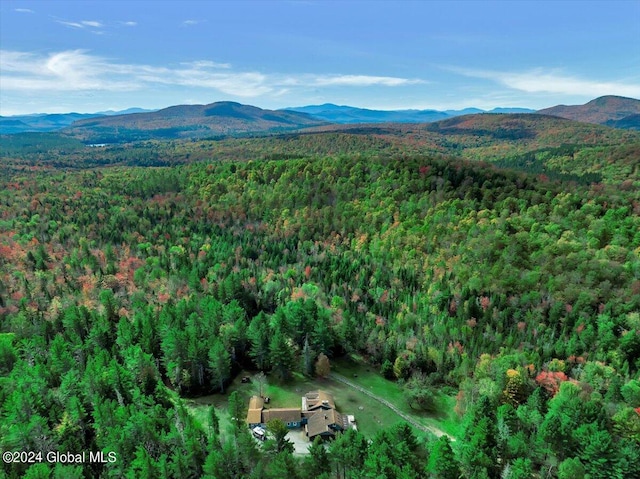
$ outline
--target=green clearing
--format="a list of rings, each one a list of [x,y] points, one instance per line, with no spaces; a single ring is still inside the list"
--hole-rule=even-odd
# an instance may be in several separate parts
[[[263,392],[271,398],[269,406],[274,408],[285,407],[301,407],[301,395],[309,391],[319,389],[325,390],[333,394],[337,408],[341,413],[355,415],[359,430],[368,437],[372,437],[379,431],[403,421],[396,413],[372,398],[346,385],[329,379],[315,378],[308,378],[299,373],[294,373],[292,379],[285,383],[279,383],[268,377]],[[387,380],[371,367],[355,359],[341,358],[332,361],[332,370],[346,377],[353,382],[390,402],[421,424],[438,428],[457,438],[461,432],[460,422],[453,410],[455,403],[455,397],[440,395],[440,413],[435,416],[413,410],[406,404],[402,389],[397,383]],[[209,427],[209,406],[213,405],[220,420],[220,429],[223,436],[231,423],[228,412],[228,394],[237,390],[245,404],[253,394],[259,394],[259,386],[256,382],[242,383],[241,378],[245,376],[253,377],[252,373],[241,371],[228,387],[225,394],[215,394],[185,401],[189,410],[205,429]],[[424,435],[423,431],[415,430],[418,436]]]
[[[462,432],[462,425],[454,410],[456,401],[455,397],[441,393],[438,396],[438,412],[434,414],[414,410],[407,404],[402,387],[397,383],[386,379],[382,376],[372,367],[364,363],[362,359],[355,355],[349,358],[337,358],[332,363],[332,371],[341,374],[354,383],[394,404],[398,409],[414,418],[420,424],[437,428],[454,437],[459,437]],[[379,407],[385,409],[396,417],[397,415],[378,403]]]

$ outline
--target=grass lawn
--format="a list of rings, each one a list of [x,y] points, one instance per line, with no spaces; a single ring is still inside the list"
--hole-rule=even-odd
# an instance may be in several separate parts
[[[313,390],[321,389],[331,393],[334,397],[338,411],[355,416],[359,430],[368,436],[372,436],[380,430],[394,425],[402,420],[397,414],[382,405],[377,401],[339,382],[317,378],[309,379],[300,374],[296,374],[290,382],[283,384],[270,384],[267,388],[267,395],[271,397],[271,407],[301,407],[301,396],[307,392]]]
[[[205,431],[209,431],[210,424],[209,417],[209,409],[211,406],[215,407],[216,413],[219,419],[219,427],[222,438],[227,437],[227,432],[230,428],[231,424],[230,417],[228,410],[228,395],[215,394],[194,399],[184,398],[183,402],[194,418],[201,424]]]
[[[402,387],[398,384],[385,378],[374,368],[366,364],[357,357],[349,358],[336,358],[332,363],[332,370],[346,377],[351,381],[392,403],[403,412],[411,416],[418,422],[427,426],[433,426],[454,437],[458,437],[462,432],[462,425],[454,411],[455,397],[442,394],[438,396],[439,410],[436,414],[417,411],[410,408],[405,399]]]
[[[323,389],[333,394],[337,408],[341,413],[355,415],[359,430],[369,437],[375,435],[379,430],[388,428],[403,420],[397,414],[374,399],[344,384],[327,379],[317,378],[310,379],[299,373],[295,373],[287,383],[280,383],[268,376],[262,393],[272,399],[269,406],[273,408],[288,407],[301,407],[301,396],[312,390]],[[461,434],[460,424],[453,410],[456,398],[441,395],[441,414],[434,416],[414,411],[406,404],[401,387],[397,384],[384,378],[370,366],[356,360],[341,358],[332,361],[332,370],[347,377],[353,382],[393,403],[402,411],[410,415],[424,425],[436,427],[455,437]],[[247,383],[240,382],[243,375],[253,377],[253,373],[241,371],[223,394],[216,394],[195,399],[185,399],[186,406],[206,430],[209,426],[209,407],[213,405],[220,420],[220,430],[224,436],[230,424],[228,409],[228,395],[233,391],[237,391],[246,404],[252,395],[259,395],[259,385],[254,381]],[[425,434],[420,431],[415,431],[419,435]]]

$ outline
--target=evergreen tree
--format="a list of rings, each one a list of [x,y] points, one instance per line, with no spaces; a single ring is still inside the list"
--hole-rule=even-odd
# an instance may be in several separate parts
[[[232,424],[234,427],[234,434],[238,434],[236,432],[243,428],[244,424],[244,413],[245,407],[239,394],[238,391],[234,391],[229,395],[228,404],[228,409]]]
[[[270,342],[270,361],[272,365],[272,371],[276,376],[282,380],[289,378],[294,361],[294,356],[291,345],[290,345],[281,329],[276,329]]]
[[[304,345],[302,351],[302,370],[304,375],[311,377],[314,372],[314,367],[313,358],[315,353],[311,349],[307,336],[305,339]]]
[[[558,479],[584,479],[585,475],[585,469],[579,458],[568,458],[561,462],[558,467]]]
[[[224,383],[230,378],[231,370],[231,358],[223,343],[219,338],[215,338],[209,352],[209,360],[208,364],[212,383],[219,388],[222,393],[224,393]]]
[[[308,449],[309,453],[305,457],[303,463],[303,470],[312,471],[320,477],[328,477],[331,471],[330,459],[326,448],[320,437],[317,436]]]
[[[289,453],[293,453],[294,447],[292,442],[287,439],[288,429],[286,425],[279,419],[272,419],[267,424],[267,431],[272,438],[266,441],[265,446],[267,450],[271,449],[278,453],[286,452]]]
[[[429,457],[427,472],[432,479],[458,479],[460,476],[460,468],[451,448],[450,441],[447,436],[441,436],[433,445]]]
[[[218,437],[220,433],[219,418],[216,412],[215,407],[216,406],[213,405],[209,406],[209,424],[212,431],[213,431],[214,437]]]
[[[254,363],[259,370],[263,371],[269,367],[269,360],[270,332],[267,316],[261,311],[251,322],[247,331],[247,337],[249,340],[249,356],[253,359]]]
[[[498,477],[496,426],[495,409],[490,399],[482,395],[472,408],[465,426],[463,447],[461,453],[461,462],[464,470],[470,478],[479,479],[484,476],[494,478]]]

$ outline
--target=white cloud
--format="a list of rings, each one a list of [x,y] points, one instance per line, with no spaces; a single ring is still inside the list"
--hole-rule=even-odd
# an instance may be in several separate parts
[[[382,76],[354,75],[314,75],[310,74],[288,75],[269,74],[255,71],[235,71],[230,64],[204,60],[182,63],[175,66],[158,66],[121,63],[80,50],[70,50],[52,53],[47,55],[4,50],[0,54],[0,76],[3,91],[38,93],[44,96],[51,92],[71,91],[80,92],[148,90],[154,86],[177,86],[209,89],[239,97],[254,97],[265,95],[280,96],[295,88],[368,87],[377,86],[396,87],[425,82],[421,80]]]
[[[213,68],[230,69],[232,64],[226,63],[219,63],[211,61],[205,60],[200,60],[202,61],[186,62],[181,64],[185,65],[190,66],[194,68]]]
[[[84,27],[86,26],[81,23],[67,21],[61,20],[54,20],[58,23],[67,26],[80,29],[86,28]]]
[[[94,33],[102,34],[101,30],[94,30],[104,28],[105,25],[102,22],[93,20],[69,21],[57,18],[54,18],[54,21],[58,23],[72,28],[81,29],[88,29]]]
[[[35,11],[30,9],[24,8],[15,8],[14,11],[20,13],[27,13],[31,14],[35,13]]]
[[[634,84],[621,81],[600,81],[581,78],[565,74],[561,71],[538,68],[523,72],[511,72],[469,69],[453,67],[446,67],[446,69],[469,77],[489,79],[510,88],[528,93],[545,93],[591,97],[595,97],[612,94],[640,98],[640,84]]]
[[[394,77],[360,75],[337,75],[333,76],[321,76],[314,79],[314,85],[319,86],[372,86],[376,85],[385,86],[399,86],[412,84],[425,83],[424,81],[415,79],[409,79]]]
[[[138,23],[134,21],[126,21],[122,22],[119,22],[120,24],[124,26],[133,27],[138,25]]]
[[[196,25],[203,22],[201,20],[189,19],[184,21],[180,24],[183,26],[191,26]]]
[[[284,86],[290,87],[294,86],[305,87],[361,87],[382,86],[393,87],[428,83],[423,80],[417,79],[409,79],[396,77],[361,75],[344,75],[334,74],[320,75],[300,74],[302,75],[289,76],[281,79],[279,83]]]
[[[2,83],[2,89],[8,91],[28,91],[32,92],[104,90],[113,91],[125,91],[132,88],[136,88],[136,83],[129,78],[122,75],[122,71],[113,70],[113,65],[101,58],[89,55],[81,50],[71,50],[52,54],[45,57],[29,53],[17,52],[2,50],[0,54],[0,67]]]
[[[80,22],[82,25],[95,28],[102,28],[103,26],[103,24],[102,23],[98,21],[88,20],[84,20]]]

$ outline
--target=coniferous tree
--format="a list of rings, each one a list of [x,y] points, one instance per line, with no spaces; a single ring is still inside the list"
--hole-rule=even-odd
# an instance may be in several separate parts
[[[249,341],[249,355],[253,360],[257,368],[262,371],[266,370],[269,366],[269,358],[270,334],[268,320],[267,316],[261,311],[257,316],[252,319],[247,332],[247,337]]]
[[[271,339],[269,348],[270,354],[270,361],[272,365],[272,370],[275,375],[282,380],[286,379],[290,376],[294,360],[292,348],[281,329],[277,328]]]
[[[230,378],[231,370],[231,358],[223,343],[219,338],[215,338],[209,352],[209,362],[208,362],[211,379],[212,384],[219,388],[222,393],[224,393],[224,383]]]
[[[431,478],[436,479],[458,479],[460,476],[460,469],[451,447],[449,437],[442,435],[433,445],[429,457],[427,471]]]

